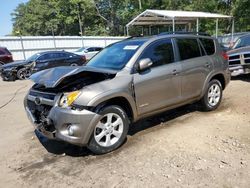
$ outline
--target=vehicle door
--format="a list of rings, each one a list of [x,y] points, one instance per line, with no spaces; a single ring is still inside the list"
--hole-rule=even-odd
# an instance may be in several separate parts
[[[51,67],[67,66],[69,65],[68,60],[70,58],[67,54],[66,52],[56,52],[58,53],[54,53],[53,56],[53,61],[51,63]]]
[[[43,54],[37,58],[35,62],[36,62],[34,69],[36,71],[40,71],[46,69],[51,68],[51,62],[53,59],[53,55],[52,57],[51,53],[46,53],[44,54]]]
[[[180,101],[181,95],[181,76],[180,78],[181,67],[179,63],[175,61],[174,51],[173,44],[171,39],[162,39],[152,43],[144,49],[141,55],[138,59],[137,63],[141,60],[146,58],[150,58],[153,64],[151,68],[142,72],[137,71],[134,75],[134,82],[135,96],[139,115],[147,114],[153,111],[159,110],[172,105],[176,104]]]
[[[81,65],[82,63],[82,61],[81,56],[71,53],[67,53],[69,52],[63,54],[64,60],[64,65],[67,66],[72,66]]]
[[[182,79],[181,84],[182,82],[182,97],[184,101],[187,100],[195,98],[201,95],[202,90],[206,79],[208,75],[212,70],[213,69],[213,65],[209,56],[206,56],[203,49],[201,47],[198,38],[188,38],[184,37],[186,38],[176,38],[176,43],[178,47],[179,56],[179,60],[182,67],[182,74],[181,72]]]

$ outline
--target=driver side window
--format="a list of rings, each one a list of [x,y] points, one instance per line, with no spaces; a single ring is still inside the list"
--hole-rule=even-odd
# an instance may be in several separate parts
[[[153,63],[152,67],[155,67],[171,63],[175,62],[174,61],[174,56],[173,47],[171,39],[164,39],[160,41],[157,41],[151,44],[145,49],[140,58],[140,60],[142,59],[149,58],[151,59]]]

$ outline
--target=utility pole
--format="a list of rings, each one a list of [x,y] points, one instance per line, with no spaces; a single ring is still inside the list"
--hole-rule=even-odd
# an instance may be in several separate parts
[[[81,7],[80,3],[78,3],[78,17],[79,25],[80,33],[82,41],[82,48],[84,46],[83,35],[83,30],[81,16],[80,12],[81,10],[80,11]]]
[[[142,9],[142,5],[141,0],[137,0],[139,1],[139,9],[141,10]]]

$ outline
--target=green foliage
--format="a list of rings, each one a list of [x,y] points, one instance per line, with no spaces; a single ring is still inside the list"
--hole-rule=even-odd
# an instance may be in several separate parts
[[[250,0],[212,0],[208,1],[200,0],[29,0],[29,2],[19,4],[19,5],[12,14],[13,20],[13,35],[86,35],[123,35],[125,25],[138,14],[147,9],[183,10],[203,11],[234,15],[236,31],[243,31],[250,30],[250,8]],[[212,34],[214,33],[215,21],[205,19],[200,21],[202,30]],[[221,21],[220,24],[221,32],[230,32],[230,23],[227,21]],[[132,28],[132,33],[140,33],[141,28]]]

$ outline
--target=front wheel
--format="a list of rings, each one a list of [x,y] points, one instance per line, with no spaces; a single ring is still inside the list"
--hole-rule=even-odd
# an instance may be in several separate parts
[[[120,146],[121,146],[124,141],[126,138],[128,130],[129,125],[129,121],[127,115],[121,107],[113,105],[103,108],[100,113],[101,117],[101,118],[97,124],[96,124],[89,143],[88,148],[93,152],[97,154],[104,154],[112,151],[116,149]]]
[[[205,94],[201,100],[202,109],[205,111],[211,111],[217,109],[221,102],[222,98],[222,87],[220,81],[214,79],[209,82],[208,88]]]
[[[20,80],[24,80],[29,78],[31,74],[31,71],[29,69],[25,68],[22,68],[18,70],[17,73],[17,78]]]

